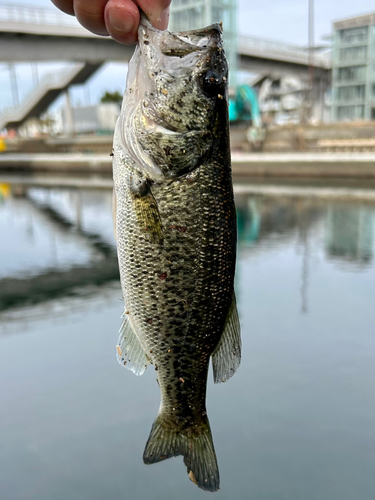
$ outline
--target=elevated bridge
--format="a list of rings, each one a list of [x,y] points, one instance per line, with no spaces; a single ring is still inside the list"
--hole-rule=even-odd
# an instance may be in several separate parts
[[[8,63],[62,61],[77,63],[76,70],[72,70],[72,75],[70,83],[66,78],[60,88],[55,82],[52,89],[48,88],[48,97],[44,96],[40,85],[27,99],[34,102],[28,106],[23,105],[17,110],[0,115],[0,129],[9,124],[16,125],[28,118],[42,113],[57,95],[73,83],[84,83],[104,62],[128,62],[135,48],[119,44],[110,38],[96,35],[83,28],[74,18],[64,14],[56,9],[49,9],[1,3],[0,8],[0,61]],[[307,76],[309,63],[308,51],[300,47],[258,38],[240,35],[237,42],[239,63],[238,69],[252,73],[269,74],[281,76],[290,75],[301,77]],[[330,61],[321,54],[314,54],[312,60],[315,70],[316,78],[328,80],[330,76]],[[39,102],[36,93],[40,97]]]
[[[0,61],[16,62],[35,61],[61,61],[88,62],[93,63],[109,61],[128,61],[133,53],[134,47],[119,44],[110,38],[93,34],[81,26],[74,18],[64,14],[56,10],[9,4],[0,4]],[[238,40],[238,53],[240,60],[240,69],[257,73],[269,68],[268,64],[277,65],[281,70],[284,65],[288,71],[306,72],[309,63],[308,52],[305,48],[258,38],[239,35]],[[330,63],[321,54],[314,54],[313,63],[315,67],[324,70],[330,70]]]

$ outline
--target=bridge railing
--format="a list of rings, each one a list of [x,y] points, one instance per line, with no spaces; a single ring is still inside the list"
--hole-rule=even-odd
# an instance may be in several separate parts
[[[39,99],[45,95],[48,90],[55,88],[65,88],[69,83],[83,67],[84,63],[76,63],[73,67],[67,68],[45,75],[36,86],[34,86],[22,100],[18,106],[11,106],[3,109],[0,114],[0,130],[6,126],[7,122],[13,121],[17,121],[22,118],[25,113],[27,113],[30,108],[37,103]]]
[[[49,25],[80,26],[75,18],[62,13],[57,8],[53,9],[8,3],[0,3],[0,23],[6,22],[11,23],[32,24]],[[255,37],[242,35],[238,35],[237,40],[237,46],[242,49],[255,50],[261,52],[279,54],[280,56],[284,55],[299,59],[306,62],[308,58],[308,49],[295,45]],[[327,65],[327,58],[321,54],[314,53],[313,58],[314,64],[323,67]]]
[[[308,49],[298,46],[270,40],[261,38],[244,35],[238,35],[238,43],[240,46],[253,47],[251,48],[267,51],[273,51],[282,53],[286,53],[304,56],[308,55]]]
[[[266,54],[277,54],[281,56],[288,56],[302,60],[300,61],[308,62],[309,54],[308,48],[290,44],[244,35],[238,35],[237,40],[238,48],[243,49],[253,50],[258,52],[262,52]],[[314,52],[312,58],[313,64],[319,66],[329,66],[329,55]]]
[[[78,25],[78,23],[74,17],[64,14],[57,9],[50,9],[24,5],[7,3],[0,3],[0,21],[5,22],[48,25],[65,25],[70,26]]]
[[[15,106],[11,105],[3,108],[0,115],[7,114],[12,114],[17,111],[26,104],[33,99],[32,98],[35,94],[35,92],[41,89],[51,86],[60,82],[62,78],[66,75],[68,69],[60,70],[58,72],[48,73],[42,77],[38,83],[25,95],[20,104]]]

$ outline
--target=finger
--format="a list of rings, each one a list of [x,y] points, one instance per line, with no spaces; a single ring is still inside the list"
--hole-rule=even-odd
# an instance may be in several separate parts
[[[105,22],[107,30],[111,36],[113,38],[117,41],[124,44],[132,44],[137,42],[137,34],[140,17],[139,10],[136,4],[130,0],[108,0],[105,10]]]
[[[154,27],[160,30],[164,30],[168,27],[169,15],[169,7],[171,3],[171,0],[136,0],[141,10],[143,11]]]
[[[70,15],[74,15],[73,0],[52,0],[52,3],[59,9],[63,12]]]
[[[74,0],[74,12],[77,19],[83,26],[92,32],[101,35],[108,35],[108,31],[105,24],[104,17],[104,13],[106,5],[108,0]]]

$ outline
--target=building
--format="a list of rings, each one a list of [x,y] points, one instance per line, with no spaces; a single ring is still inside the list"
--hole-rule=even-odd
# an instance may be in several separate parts
[[[357,267],[360,268],[371,263],[374,256],[374,216],[372,210],[366,207],[337,207],[333,206],[328,209],[327,218],[326,249],[329,257],[336,260],[343,262],[351,263]]]
[[[333,67],[332,90],[332,121],[375,120],[375,12],[373,13],[339,21],[334,23],[334,34],[332,59]]]
[[[232,89],[236,87],[237,64],[237,45],[236,22],[236,0],[173,0],[171,7],[171,14],[170,18],[169,29],[176,32],[181,31],[191,30],[204,27],[219,22],[223,22],[223,33],[224,47],[229,66],[229,85]]]
[[[102,133],[113,133],[116,125],[117,119],[120,113],[120,104],[107,102],[96,105],[72,107],[69,111],[67,106],[63,107],[60,112],[62,117],[61,122],[63,128],[56,127],[56,133],[65,133],[69,132],[77,134]]]
[[[21,137],[40,137],[44,135],[98,134],[113,134],[118,117],[120,113],[120,105],[117,103],[107,102],[96,105],[72,107],[65,106],[51,113],[44,114],[41,118],[31,118],[27,120],[19,127],[18,132]]]

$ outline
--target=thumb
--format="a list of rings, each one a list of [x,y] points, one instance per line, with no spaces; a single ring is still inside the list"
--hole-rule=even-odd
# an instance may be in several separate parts
[[[137,3],[140,9],[142,10],[154,27],[160,30],[164,30],[168,27],[170,6],[172,0],[138,0]]]

